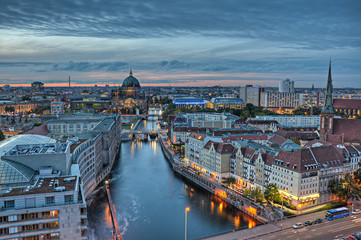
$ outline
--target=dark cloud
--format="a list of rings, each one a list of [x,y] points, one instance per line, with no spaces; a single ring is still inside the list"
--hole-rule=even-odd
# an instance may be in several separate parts
[[[72,71],[87,72],[100,71],[113,72],[117,72],[126,68],[130,68],[126,62],[75,62],[71,61],[67,63],[56,63],[52,65],[52,71]]]
[[[325,49],[338,47],[361,46],[361,1],[357,0],[343,1],[322,0],[318,1],[291,1],[287,0],[269,1],[237,1],[227,0],[221,1],[188,0],[180,1],[158,0],[147,1],[139,0],[109,0],[105,1],[79,0],[46,1],[40,0],[1,0],[0,23],[2,29],[20,29],[34,31],[40,35],[53,36],[71,36],[113,38],[156,38],[170,36],[181,36],[194,35],[239,38],[259,39],[284,43],[295,43],[306,49],[310,48]]]

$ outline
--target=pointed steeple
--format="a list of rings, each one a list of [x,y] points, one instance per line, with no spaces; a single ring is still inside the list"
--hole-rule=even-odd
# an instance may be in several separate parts
[[[133,76],[132,69],[130,68],[129,76]]]
[[[330,57],[329,68],[327,84],[325,99],[325,103],[321,111],[321,113],[329,113],[334,114],[335,111],[334,111],[332,95],[333,91],[332,79],[331,74],[331,59]]]

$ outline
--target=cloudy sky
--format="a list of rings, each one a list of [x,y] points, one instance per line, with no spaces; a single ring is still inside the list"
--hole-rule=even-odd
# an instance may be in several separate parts
[[[203,86],[243,86],[247,84],[266,86],[277,86],[277,81],[289,78],[295,81],[296,87],[326,86],[329,58],[332,57],[332,70],[335,87],[361,87],[361,0],[334,1],[330,0],[295,1],[267,0],[184,0],[180,1],[160,0],[60,0],[47,1],[41,0],[0,0],[0,84],[28,84],[39,79],[48,85],[65,83],[70,75],[73,82],[79,84],[102,84],[119,85],[132,67],[134,75],[142,85]]]

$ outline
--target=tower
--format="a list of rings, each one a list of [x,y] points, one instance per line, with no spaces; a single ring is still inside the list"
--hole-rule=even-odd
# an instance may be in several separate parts
[[[71,87],[70,74],[69,76],[69,89]]]
[[[321,112],[320,137],[321,140],[326,141],[327,139],[327,135],[329,134],[333,134],[333,126],[334,112],[333,101],[332,97],[333,89],[331,73],[331,59],[330,57],[329,68],[328,77],[325,98],[325,102],[323,107],[322,108]]]

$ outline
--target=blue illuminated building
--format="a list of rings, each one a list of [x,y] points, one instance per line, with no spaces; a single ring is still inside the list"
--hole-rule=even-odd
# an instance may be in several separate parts
[[[173,104],[174,104],[178,107],[176,108],[184,107],[188,109],[193,108],[204,108],[206,103],[203,99],[197,98],[177,98],[173,100]]]

